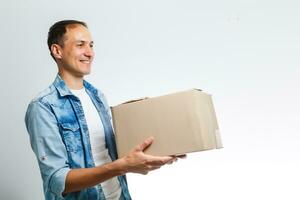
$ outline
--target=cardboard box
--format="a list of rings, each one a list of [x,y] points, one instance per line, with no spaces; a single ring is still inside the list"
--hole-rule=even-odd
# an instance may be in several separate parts
[[[167,155],[177,155],[218,148],[222,147],[216,116],[212,101],[211,95],[205,93],[197,89],[190,90],[162,96],[127,102],[116,106],[112,107],[112,112],[114,128],[116,136],[116,141],[119,158],[127,155],[134,147],[142,142],[150,136],[154,136],[154,142],[149,148],[145,150],[145,153],[158,156]]]

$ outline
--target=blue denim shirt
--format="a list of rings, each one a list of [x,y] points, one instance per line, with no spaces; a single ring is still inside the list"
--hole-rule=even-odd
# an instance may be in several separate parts
[[[63,199],[72,200],[105,200],[104,194],[100,185],[99,185],[76,192],[71,193],[63,197],[62,194],[65,188],[66,175],[71,169],[80,168],[88,168],[95,167],[92,155],[87,125],[82,107],[79,99],[70,92],[65,83],[58,74],[54,83],[32,100],[28,107],[25,118],[26,127],[30,137],[31,146],[37,158],[43,182],[43,186],[46,200],[59,200]],[[100,116],[104,129],[106,146],[110,155],[112,160],[116,160],[118,158],[116,149],[115,138],[110,120],[111,118],[110,109],[106,102],[104,95],[90,84],[84,80],[84,86],[87,92],[95,106]],[[129,193],[125,176],[118,176],[122,190],[121,200],[130,200],[131,198]]]

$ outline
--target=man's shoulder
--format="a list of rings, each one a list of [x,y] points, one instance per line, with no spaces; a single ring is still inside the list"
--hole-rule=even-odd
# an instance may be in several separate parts
[[[45,108],[49,108],[49,106],[53,100],[52,100],[55,95],[56,91],[55,87],[52,85],[50,85],[50,86],[38,93],[30,102],[27,108],[27,110],[25,116],[25,120],[26,124],[29,122],[30,118],[36,115],[36,113],[44,109]]]
[[[57,91],[54,85],[52,83],[50,86],[45,89],[41,91],[31,100],[30,104],[36,103],[38,102],[42,103],[46,104],[44,103],[49,103],[49,101],[53,101],[57,95]]]

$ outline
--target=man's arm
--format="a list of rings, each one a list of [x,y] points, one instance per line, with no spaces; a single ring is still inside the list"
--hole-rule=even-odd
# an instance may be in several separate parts
[[[154,138],[147,138],[144,142],[137,146],[131,151],[129,155],[107,164],[92,168],[74,169],[70,170],[67,175],[65,189],[63,195],[71,192],[79,191],[85,188],[93,186],[109,179],[116,176],[122,175],[128,172],[138,173],[143,174],[147,174],[149,171],[157,169],[164,165],[164,164],[169,163],[176,159],[176,157],[170,156],[165,156],[161,157],[144,154],[144,150],[152,144]]]
[[[67,174],[70,170],[68,163],[67,152],[64,144],[61,138],[57,121],[48,104],[39,100],[34,100],[36,101],[31,102],[27,110],[25,118],[26,127],[29,133],[31,146],[36,156],[39,166],[43,181],[43,185],[45,194],[54,194],[58,197],[62,198],[62,194],[65,188],[65,183]]]

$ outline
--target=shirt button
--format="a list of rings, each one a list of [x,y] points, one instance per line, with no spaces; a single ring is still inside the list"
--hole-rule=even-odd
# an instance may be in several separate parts
[[[42,156],[41,158],[44,162],[47,158],[46,154],[45,156]]]

